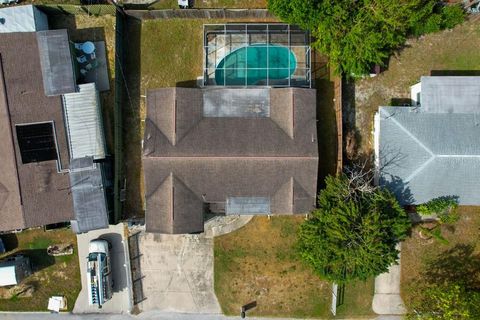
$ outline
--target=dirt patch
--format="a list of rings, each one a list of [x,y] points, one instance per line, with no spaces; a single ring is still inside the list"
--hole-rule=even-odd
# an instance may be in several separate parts
[[[273,316],[288,316],[297,317],[314,316],[323,317],[328,315],[330,299],[330,285],[326,282],[321,280],[307,267],[298,261],[295,249],[295,237],[297,229],[304,217],[274,217],[270,219],[263,217],[255,217],[250,223],[236,232],[215,238],[215,291],[223,310],[227,314],[236,314],[243,304],[256,300],[258,305],[251,313],[252,315]]]
[[[410,87],[419,81],[421,76],[448,74],[468,75],[476,70],[480,70],[480,19],[473,19],[450,30],[424,36],[417,39],[409,39],[404,48],[391,57],[388,69],[377,77],[358,80],[346,90],[346,97],[344,104],[344,118],[348,131],[356,131],[359,137],[357,141],[359,148],[358,152],[364,154],[371,154],[373,149],[373,117],[379,106],[397,105],[402,101],[410,101]]]
[[[480,229],[480,207],[459,207],[460,219],[452,228],[442,226],[442,234],[449,242],[448,246],[435,241],[423,240],[415,229],[412,234],[402,245],[401,262],[401,290],[402,296],[407,306],[423,292],[415,289],[419,282],[426,281],[433,281],[429,277],[435,273],[437,281],[443,281],[442,279],[447,275],[454,275],[463,270],[468,273],[468,279],[476,279],[480,284],[480,240],[478,236]],[[468,267],[474,259],[476,261],[470,270]],[[448,261],[448,265],[444,265],[443,261]]]

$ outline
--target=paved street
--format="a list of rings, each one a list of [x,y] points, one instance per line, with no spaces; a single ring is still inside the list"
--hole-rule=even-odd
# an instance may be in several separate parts
[[[129,264],[127,260],[128,254],[127,242],[124,236],[124,226],[122,223],[105,229],[91,231],[85,234],[81,234],[77,236],[79,254],[82,288],[74,307],[74,313],[126,313],[131,310],[130,287],[130,275]],[[95,239],[100,237],[106,239],[112,244],[111,255],[111,263],[114,286],[113,295],[112,299],[106,302],[101,309],[95,306],[88,306],[86,270],[87,264],[88,248],[90,240]]]
[[[157,312],[151,312],[143,313],[137,316],[127,315],[126,314],[120,315],[104,314],[100,315],[98,314],[94,315],[88,314],[81,315],[63,314],[37,313],[0,313],[0,319],[5,320],[225,320],[242,319],[238,316],[234,317],[228,317],[223,315],[213,314],[192,314],[170,313],[155,311]],[[395,316],[380,316],[375,318],[371,318],[371,320],[401,320],[403,317]],[[250,317],[247,315],[246,319],[255,320],[288,320],[285,318],[266,318]],[[362,318],[362,320],[368,320],[368,318]],[[297,318],[295,320],[301,320],[303,319]]]
[[[143,233],[139,236],[140,263],[141,273],[144,277],[142,281],[144,300],[137,305],[143,311],[158,310],[172,312],[197,313],[221,313],[220,308],[214,292],[213,283],[213,238],[207,238],[203,235],[170,235]]]

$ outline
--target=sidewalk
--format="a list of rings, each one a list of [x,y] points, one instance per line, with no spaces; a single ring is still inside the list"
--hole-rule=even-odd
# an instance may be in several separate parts
[[[389,268],[389,272],[377,276],[375,280],[375,292],[372,305],[372,308],[374,312],[380,315],[402,315],[407,312],[400,294],[401,266],[400,267],[401,253],[399,257],[398,265],[393,265]],[[397,244],[397,250],[401,251],[401,244]]]

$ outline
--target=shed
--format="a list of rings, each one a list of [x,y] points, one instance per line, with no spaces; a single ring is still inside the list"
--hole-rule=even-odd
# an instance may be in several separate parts
[[[21,255],[19,255],[6,259],[0,262],[0,286],[7,286],[16,285],[20,283],[24,278],[31,274],[31,268],[29,258]]]
[[[47,15],[33,5],[26,5],[22,6],[14,6],[0,9],[0,33],[25,32],[32,32],[48,30],[48,20]]]

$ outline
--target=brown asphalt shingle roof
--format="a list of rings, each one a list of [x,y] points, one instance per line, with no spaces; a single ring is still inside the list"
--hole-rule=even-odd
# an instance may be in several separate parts
[[[146,226],[147,231],[165,233],[187,233],[203,231],[203,221],[204,203],[225,202],[227,197],[265,197],[270,199],[272,214],[306,213],[315,206],[318,163],[316,124],[316,90],[298,88],[270,89],[270,117],[247,118],[235,117],[203,117],[203,91],[199,89],[177,88],[167,88],[147,91],[147,115],[144,139],[144,155],[143,159],[147,201]]]
[[[57,161],[48,161],[37,163],[22,164],[15,128],[15,124],[22,124],[47,121],[54,121],[60,161],[62,168],[68,168],[69,161],[62,106],[60,97],[46,97],[44,93],[36,33],[5,33],[0,35],[0,58],[4,83],[0,91],[0,96],[4,95],[7,99],[0,99],[0,124],[3,132],[0,151],[0,172],[5,173],[0,176],[0,230],[5,231],[67,221],[73,218],[73,207],[69,187],[69,179],[67,174],[57,173]],[[2,185],[4,194],[8,194],[7,200],[2,202],[2,195]],[[10,123],[10,131],[13,135],[9,134],[5,127],[6,123]],[[13,138],[10,143],[8,137]]]

